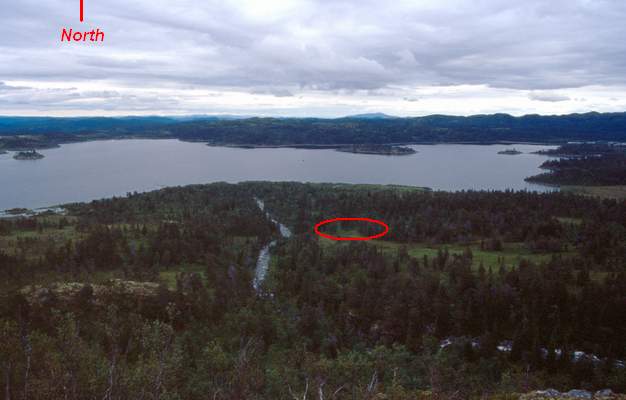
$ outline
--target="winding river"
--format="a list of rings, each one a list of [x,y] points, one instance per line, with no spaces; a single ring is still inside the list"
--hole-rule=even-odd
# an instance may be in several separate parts
[[[255,276],[253,282],[253,287],[258,293],[259,291],[268,271],[270,259],[270,249],[276,244],[276,240],[273,240],[262,248],[258,257],[255,270]],[[260,209],[265,212],[268,219],[278,226],[280,233],[283,238],[289,238],[292,234],[290,230],[271,216],[265,209],[265,205],[263,201],[257,198],[255,198],[257,204]]]

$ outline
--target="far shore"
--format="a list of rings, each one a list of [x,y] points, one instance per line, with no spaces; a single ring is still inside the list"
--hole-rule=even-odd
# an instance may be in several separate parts
[[[557,146],[566,142],[531,142],[509,141],[427,141],[405,142],[375,143],[331,143],[327,144],[305,143],[271,144],[235,143],[222,143],[210,142],[204,139],[184,138],[175,137],[173,134],[157,136],[148,134],[134,135],[123,135],[112,137],[96,134],[90,134],[86,135],[78,135],[72,138],[65,137],[58,140],[45,140],[29,142],[27,146],[13,146],[0,148],[0,155],[7,151],[19,152],[20,151],[54,149],[66,144],[114,140],[156,140],[175,139],[183,142],[198,143],[202,143],[212,147],[224,147],[250,149],[275,148],[323,149],[335,149],[343,147],[364,144],[371,144],[391,146],[430,145],[452,144],[463,145],[534,145]],[[40,139],[35,135],[23,135],[31,139]],[[0,135],[0,141],[4,138],[9,138]]]
[[[324,144],[313,144],[309,143],[303,144],[248,144],[222,143],[207,143],[201,140],[188,140],[178,139],[182,141],[206,143],[210,147],[224,147],[249,149],[264,148],[288,148],[311,149],[334,149],[354,145],[358,143]],[[514,144],[525,145],[534,145],[557,146],[563,143],[551,142],[530,142],[508,141],[495,141],[491,142],[479,141],[459,141],[447,142],[426,141],[422,142],[405,142],[383,143],[376,143],[376,144],[392,146],[423,145],[438,145],[449,144],[472,145],[510,145]]]

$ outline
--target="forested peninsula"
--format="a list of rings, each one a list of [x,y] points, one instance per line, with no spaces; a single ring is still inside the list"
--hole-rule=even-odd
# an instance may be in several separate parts
[[[540,167],[548,172],[526,178],[526,181],[549,184],[565,185],[603,186],[626,185],[626,146],[615,144],[567,144],[556,149],[543,151],[539,154],[557,157],[544,162]]]

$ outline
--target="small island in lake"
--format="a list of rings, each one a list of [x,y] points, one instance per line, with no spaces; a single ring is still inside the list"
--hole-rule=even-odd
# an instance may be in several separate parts
[[[417,152],[413,149],[408,147],[403,146],[399,146],[376,144],[355,144],[351,145],[337,148],[337,151],[353,153],[364,154],[394,155],[407,155],[414,154]]]
[[[35,160],[44,158],[44,155],[34,150],[30,150],[32,151],[21,151],[15,154],[13,158],[17,160]]]
[[[509,149],[503,150],[498,152],[498,154],[511,155],[515,155],[522,154],[522,152],[514,148],[513,149]]]
[[[7,215],[17,215],[24,214],[30,211],[29,209],[25,208],[14,208],[10,209],[4,210],[4,213]]]

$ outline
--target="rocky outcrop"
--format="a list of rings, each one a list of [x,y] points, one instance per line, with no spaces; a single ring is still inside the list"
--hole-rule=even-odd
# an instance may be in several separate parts
[[[594,393],[589,391],[576,389],[571,390],[567,392],[560,392],[555,389],[546,389],[544,390],[540,390],[534,391],[521,395],[519,399],[522,400],[537,400],[548,399],[571,400],[626,400],[626,395],[622,394],[615,394],[612,390],[608,389],[599,390]]]
[[[448,337],[440,342],[440,348],[445,349],[451,346],[463,346],[469,344],[475,349],[480,349],[481,347],[480,339],[461,336],[462,337]],[[583,362],[588,362],[597,366],[607,362],[608,358],[601,358],[593,354],[578,350],[573,351],[565,354],[569,356],[572,362],[576,363]],[[499,343],[496,348],[500,353],[511,353],[513,349],[513,342],[510,340],[504,340]],[[623,360],[612,360],[614,368],[625,368],[626,364]],[[554,355],[556,359],[561,359],[564,355],[563,350],[556,348],[554,351]],[[543,347],[539,349],[543,359],[547,359],[549,355],[549,350]]]
[[[161,288],[158,283],[150,282],[141,282],[117,279],[113,279],[103,284],[95,284],[72,282],[66,282],[54,283],[46,286],[36,285],[27,286],[20,290],[21,293],[31,306],[49,306],[58,304],[69,303],[81,300],[90,302],[96,305],[104,305],[107,299],[113,297],[122,298],[126,297],[141,301],[156,298]]]

